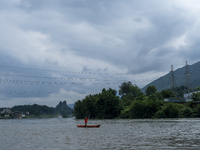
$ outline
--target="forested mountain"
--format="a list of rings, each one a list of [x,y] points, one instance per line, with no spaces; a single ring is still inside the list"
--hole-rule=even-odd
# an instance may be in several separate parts
[[[188,67],[190,74],[189,79],[190,77],[190,88],[193,88],[200,87],[200,62],[198,62],[192,65],[188,65]],[[158,91],[162,91],[164,89],[169,89],[170,87],[171,80],[170,75],[171,77],[171,72],[169,72],[169,73],[162,77],[148,84],[140,90],[143,92],[145,92],[145,90],[148,86],[153,85],[157,88]],[[184,76],[186,69],[185,65],[184,67],[178,69],[174,71],[175,79],[176,83],[176,87],[177,86],[185,85],[185,76]]]

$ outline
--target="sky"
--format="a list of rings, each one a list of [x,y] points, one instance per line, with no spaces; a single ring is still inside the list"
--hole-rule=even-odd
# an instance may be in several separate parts
[[[105,89],[112,88],[119,92],[119,87],[121,83],[129,81],[140,88],[170,72],[172,64],[175,70],[184,66],[186,61],[190,64],[194,64],[200,60],[200,36],[199,32],[200,28],[200,1],[196,0],[170,0],[166,1],[154,0],[93,0],[4,0],[0,0],[0,103],[0,107],[12,107],[15,105],[23,105],[36,104],[54,107],[61,101],[66,100],[68,105],[83,99],[88,95],[100,93],[104,87]]]

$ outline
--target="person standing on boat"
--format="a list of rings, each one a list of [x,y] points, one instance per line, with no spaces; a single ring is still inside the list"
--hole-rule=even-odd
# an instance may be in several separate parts
[[[85,120],[85,127],[87,127],[87,123],[88,119],[86,115],[84,122]]]

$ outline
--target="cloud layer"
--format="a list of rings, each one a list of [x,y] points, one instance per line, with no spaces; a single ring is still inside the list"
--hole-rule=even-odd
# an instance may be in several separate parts
[[[50,106],[54,106],[60,101],[67,100],[68,103],[73,103],[79,99],[83,99],[86,95],[101,92],[102,88],[113,88],[117,90],[120,83],[127,81],[131,81],[136,84],[141,88],[148,83],[170,71],[170,68],[173,63],[175,69],[184,66],[186,59],[191,65],[199,60],[199,45],[200,37],[199,33],[200,25],[200,20],[198,16],[200,13],[200,2],[196,0],[191,1],[187,0],[168,1],[148,0],[137,1],[133,0],[122,1],[118,0],[103,1],[83,0],[42,0],[13,0],[9,1],[0,1],[0,66],[1,70],[0,103],[0,107],[12,106],[18,104],[28,104],[32,103],[45,104]]]

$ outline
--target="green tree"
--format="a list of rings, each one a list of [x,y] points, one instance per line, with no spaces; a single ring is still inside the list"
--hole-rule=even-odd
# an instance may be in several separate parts
[[[155,117],[158,118],[167,118],[167,117],[164,111],[163,110],[159,110],[155,113]]]
[[[108,91],[111,92],[115,97],[117,93],[117,91],[115,89],[109,88]]]
[[[122,101],[124,105],[125,106],[129,106],[132,102],[134,100],[132,95],[131,94],[127,94],[128,95],[124,95],[122,98]]]
[[[189,107],[185,107],[180,110],[180,115],[181,117],[185,117],[190,118],[188,117],[193,117],[193,110]]]
[[[96,111],[96,109],[95,105],[94,105],[97,99],[98,95],[88,95],[90,96],[86,96],[84,100],[83,98],[83,102],[86,110],[85,109],[86,113],[85,111],[85,116],[91,115],[90,116],[90,118],[95,118],[97,114]]]
[[[140,95],[136,97],[135,100],[147,100],[148,98],[148,97],[144,95]]]
[[[120,101],[118,96],[115,96],[111,90],[107,90],[106,92],[105,88],[103,89],[101,94],[99,94],[99,97],[98,97],[96,102],[95,105],[97,112],[97,118],[104,119],[110,119],[118,117],[122,108],[120,104]]]
[[[200,91],[200,87],[196,87],[195,89],[194,87],[194,91]]]
[[[148,96],[149,101],[150,100],[158,100],[158,99],[155,93],[154,93]]]
[[[200,117],[200,104],[198,104],[196,108],[194,108],[193,112],[195,117]]]
[[[145,91],[147,96],[151,96],[149,95],[156,93],[157,90],[155,86],[153,84],[152,86],[148,86],[146,90]]]
[[[141,91],[139,87],[137,85],[133,85],[129,87],[130,91],[130,93],[133,97],[134,99],[139,96],[144,95]]]
[[[193,101],[191,101],[187,103],[187,106],[191,108],[193,108]]]
[[[35,109],[34,115],[37,117],[39,117],[40,113],[40,111],[36,110]]]
[[[1,117],[4,117],[6,115],[3,113],[1,113]]]
[[[198,93],[193,93],[192,96],[192,100],[195,101],[200,101],[200,92],[196,92]]]
[[[145,108],[146,110],[145,105],[143,102],[143,101],[133,101],[133,102],[130,107],[130,118],[145,118]]]
[[[123,95],[122,98],[121,98],[124,105],[125,106],[129,106],[135,98],[139,96],[143,96],[144,95],[138,87],[137,85],[132,85],[130,86],[129,87],[129,93]]]
[[[83,119],[86,115],[86,110],[85,106],[84,106],[82,101],[81,100],[77,100],[79,101],[75,102],[74,109],[74,115],[76,118],[77,119]]]
[[[150,118],[157,112],[159,108],[159,103],[158,105],[157,101],[153,100],[145,100],[139,101],[135,100],[135,102],[134,100],[130,107],[130,118]]]
[[[163,96],[162,95],[158,90],[155,94],[157,98],[157,99],[162,100],[163,100]]]
[[[131,88],[132,84],[129,80],[128,82],[123,82],[119,87],[119,95],[123,95],[128,94],[131,92],[130,86]]]
[[[118,96],[116,96],[117,92],[116,90],[110,88],[107,90],[104,88],[101,93],[93,95],[86,96],[83,100],[77,100],[79,101],[75,102],[74,109],[74,116],[78,119],[84,118],[84,117],[89,115],[90,113],[90,118],[99,118],[101,119],[114,118],[118,117],[122,109],[122,106],[121,101],[120,101]]]
[[[168,90],[163,90],[162,89],[161,94],[163,97],[163,98],[167,98],[172,97],[174,96],[172,91]]]
[[[156,111],[155,117],[160,118],[166,117],[167,118],[175,118],[179,117],[180,113],[180,106],[178,104],[172,103],[167,103],[166,105],[162,107],[162,109],[157,112]]]
[[[130,116],[130,108],[125,108],[127,109],[122,110],[120,114],[119,118],[129,118]]]

